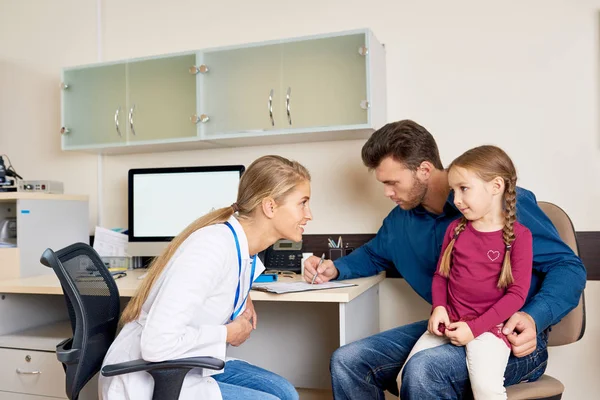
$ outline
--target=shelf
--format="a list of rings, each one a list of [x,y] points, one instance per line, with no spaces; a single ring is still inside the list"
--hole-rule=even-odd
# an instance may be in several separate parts
[[[15,348],[27,350],[33,350],[55,352],[57,344],[63,340],[72,336],[71,326],[69,321],[63,321],[52,324],[40,326],[22,331],[0,336],[0,348]]]
[[[0,192],[0,202],[6,201],[25,200],[65,200],[84,201],[88,201],[88,196],[82,195],[51,194],[41,193],[19,192]]]

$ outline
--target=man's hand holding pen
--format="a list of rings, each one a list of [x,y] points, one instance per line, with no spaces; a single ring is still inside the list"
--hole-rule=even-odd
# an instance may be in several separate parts
[[[317,273],[313,275],[313,277],[311,281],[311,285],[314,284],[319,272],[318,270],[321,265],[323,262],[325,258],[325,253],[323,253],[321,258],[320,259],[316,269]]]
[[[321,258],[316,256],[312,256],[305,260],[304,267],[304,277],[305,281],[312,283],[314,278],[314,283],[323,283],[332,280],[336,279],[339,273],[331,260],[325,260],[321,263]]]

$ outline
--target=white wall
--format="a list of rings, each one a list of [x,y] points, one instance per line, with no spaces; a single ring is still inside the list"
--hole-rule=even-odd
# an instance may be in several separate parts
[[[64,181],[67,192],[91,195],[90,230],[97,221],[97,157],[89,154],[60,152],[59,84],[61,67],[96,62],[99,54],[106,61],[178,51],[367,27],[371,28],[387,48],[388,120],[411,118],[426,126],[437,139],[445,164],[467,148],[483,143],[495,143],[507,149],[519,169],[522,185],[535,191],[539,198],[558,203],[571,215],[578,230],[600,230],[600,188],[597,177],[600,172],[599,53],[599,0],[456,1],[315,0],[197,1],[103,0],[98,14],[96,0],[0,0],[0,153],[8,154],[18,172],[28,179],[54,179]],[[315,216],[306,233],[351,232],[374,232],[392,206],[360,161],[361,141],[339,142],[103,157],[102,169],[104,190],[101,194],[103,222],[108,226],[126,226],[126,173],[132,167],[248,162],[265,153],[279,153],[304,163],[313,173],[313,208]],[[583,342],[565,349],[553,349],[550,370],[567,383],[567,399],[587,397],[600,389],[600,383],[590,375],[598,368],[599,347],[595,339],[600,323],[592,316],[600,304],[600,289],[594,281],[588,288],[589,331]],[[412,308],[419,302],[410,298],[397,300],[396,309]],[[396,287],[389,293],[392,299],[407,292]],[[404,321],[384,318],[383,324]],[[102,34],[97,38],[98,16]]]
[[[521,175],[521,184],[537,192],[538,198],[557,202],[570,213],[579,231],[600,229],[600,211],[595,206],[600,199],[600,188],[593,179],[600,171],[600,141],[598,103],[598,25],[600,0],[576,1],[543,0],[482,2],[477,0],[416,2],[372,0],[368,7],[363,0],[308,0],[301,2],[271,0],[226,2],[117,0],[101,0],[101,36],[98,40],[96,0],[15,1],[0,0],[0,105],[0,152],[9,154],[18,171],[28,179],[45,178],[64,180],[68,192],[90,194],[92,202],[91,224],[96,223],[96,181],[97,156],[59,151],[59,68],[98,61],[98,42],[103,61],[224,45],[366,27],[370,27],[387,48],[388,94],[388,120],[412,118],[426,126],[437,138],[445,164],[467,148],[482,143],[496,143],[507,149],[514,159]],[[110,157],[104,157],[105,190],[102,196],[106,225],[126,225],[124,188],[127,169],[133,166],[204,164],[216,162],[249,162],[259,155],[276,151],[305,163],[313,171],[315,220],[306,233],[345,232],[373,232],[391,206],[360,162],[361,141],[338,143],[246,148]]]
[[[18,173],[26,179],[50,179],[63,181],[66,193],[85,194],[90,195],[90,224],[94,224],[96,217],[96,157],[78,153],[64,153],[60,151],[60,69],[66,65],[96,62],[96,4],[92,1],[64,0],[49,2],[38,0],[0,0],[0,154],[7,154]]]
[[[521,175],[521,185],[536,191],[538,198],[557,202],[569,212],[579,230],[597,230],[600,226],[600,212],[593,207],[600,199],[600,186],[591,184],[590,177],[600,173],[600,133],[598,127],[598,13],[591,2],[553,1],[505,2],[456,1],[402,2],[372,1],[368,7],[361,1],[283,1],[237,2],[234,8],[229,1],[201,4],[196,1],[177,1],[178,6],[150,6],[144,1],[116,1],[104,0],[103,50],[106,60],[318,33],[369,26],[386,46],[388,78],[388,120],[413,118],[426,126],[437,137],[444,163],[449,162],[467,148],[483,143],[495,143],[505,148],[514,159]],[[360,162],[361,141],[307,146],[203,151],[146,157],[128,156],[106,159],[106,174],[115,185],[124,180],[131,165],[174,164],[250,161],[260,154],[277,151],[302,161],[313,171],[314,211],[316,216],[306,233],[347,232],[374,232],[390,207]],[[125,225],[124,196],[106,185],[107,224]],[[353,173],[359,174],[354,182],[346,178]]]

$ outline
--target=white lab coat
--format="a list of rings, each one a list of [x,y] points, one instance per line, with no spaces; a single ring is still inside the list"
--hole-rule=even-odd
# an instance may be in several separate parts
[[[154,285],[143,307],[139,319],[125,325],[111,346],[104,360],[104,365],[118,363],[142,358],[152,362],[199,356],[210,356],[226,360],[226,326],[235,308],[240,306],[252,281],[250,277],[251,267],[247,238],[240,224],[234,216],[228,221],[237,233],[242,257],[242,272],[240,280],[240,294],[238,302],[234,305],[239,272],[237,251],[232,231],[224,224],[211,225],[195,232],[180,246]],[[147,372],[138,372],[112,377],[99,377],[99,394],[101,400],[151,400],[154,384],[152,377]],[[202,374],[192,369],[185,378],[179,400],[196,399],[222,400],[221,394],[216,381],[209,376],[223,371],[204,370]],[[254,278],[262,273],[265,267],[257,257]]]

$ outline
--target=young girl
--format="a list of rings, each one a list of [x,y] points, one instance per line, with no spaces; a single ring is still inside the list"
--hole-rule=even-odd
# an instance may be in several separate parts
[[[148,361],[160,361],[199,356],[211,356],[225,360],[227,345],[239,346],[248,338],[252,330],[256,328],[257,316],[248,293],[253,281],[265,268],[255,255],[281,238],[297,241],[301,240],[305,224],[313,218],[309,207],[310,189],[310,175],[302,165],[277,156],[264,156],[252,163],[241,178],[236,203],[210,213],[196,220],[172,241],[162,255],[155,260],[137,294],[128,304],[121,317],[122,329],[108,351],[103,364],[113,364],[141,358]],[[187,373],[179,399],[243,399],[247,400],[266,399],[298,400],[298,395],[293,386],[283,378],[273,373],[239,360],[228,360],[223,371],[193,370]],[[100,376],[99,386],[100,398],[106,400],[118,399],[145,400],[152,398],[153,380],[147,372],[138,372],[112,377]]]
[[[501,331],[504,322],[523,306],[529,290],[532,270],[532,236],[530,231],[516,221],[516,172],[512,161],[504,151],[494,146],[481,146],[468,151],[453,161],[448,170],[449,185],[454,192],[454,203],[463,215],[460,219],[451,223],[446,232],[442,246],[442,252],[432,284],[432,312],[428,325],[428,331],[417,341],[406,362],[417,352],[449,343],[458,346],[466,346],[466,358],[472,388],[475,399],[507,399],[504,384],[504,373],[511,350],[509,342]]]

